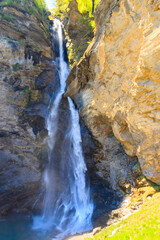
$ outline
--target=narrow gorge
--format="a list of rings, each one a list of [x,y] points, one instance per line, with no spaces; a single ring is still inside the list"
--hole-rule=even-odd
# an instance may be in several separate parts
[[[159,123],[160,55],[160,0],[89,0],[85,2],[80,0],[60,0],[52,1],[53,9],[47,10],[46,1],[41,0],[0,0],[0,7],[0,119],[0,240],[61,240],[66,239],[79,240],[88,239],[142,239],[155,240],[159,239],[159,224],[160,176],[160,127]]]
[[[79,117],[77,112],[71,99],[63,99],[63,95],[65,90],[65,82],[69,72],[69,67],[64,60],[63,41],[63,28],[61,23],[59,20],[55,19],[53,23],[53,34],[57,36],[57,40],[59,47],[59,56],[57,60],[59,68],[60,88],[54,100],[51,101],[49,115],[47,118],[48,142],[49,151],[48,154],[48,162],[44,174],[44,181],[46,188],[46,192],[44,198],[44,203],[42,215],[34,218],[33,229],[49,231],[53,236],[55,233],[55,239],[64,239],[64,237],[92,229],[92,225],[91,220],[93,212],[93,204],[90,198],[90,188],[86,183],[86,173],[87,169],[84,160],[81,143],[82,142],[79,124]],[[65,116],[60,112],[63,105],[65,106]],[[65,121],[64,128],[60,124],[61,118]]]

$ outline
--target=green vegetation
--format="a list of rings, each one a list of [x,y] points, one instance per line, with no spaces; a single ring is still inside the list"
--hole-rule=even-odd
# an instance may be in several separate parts
[[[93,6],[93,1],[91,0],[87,1],[81,0],[76,1],[78,2],[78,8],[80,12],[80,13],[84,14],[84,13],[86,14],[87,12],[90,19],[89,24],[94,30],[95,26],[95,22],[93,18],[93,10],[92,12]],[[100,0],[94,0],[94,8],[96,7],[99,1]]]
[[[78,9],[81,14],[84,14],[85,18],[87,16],[89,21],[89,26],[94,29],[95,25],[95,22],[93,18],[93,11],[97,5],[99,1],[100,0],[90,0],[86,1],[82,0],[76,0],[76,1],[78,4]],[[60,15],[62,18],[63,19],[68,11],[69,11],[69,3],[73,0],[57,0],[56,3],[56,7],[55,12],[56,10],[56,15]],[[84,19],[84,20],[85,21],[87,19]],[[79,20],[82,21],[82,19]]]
[[[42,11],[46,9],[46,5],[44,0],[33,0],[36,6]]]
[[[13,7],[18,10],[25,10],[28,14],[33,15],[31,14],[35,15],[39,22],[43,28],[47,38],[49,38],[49,33],[48,28],[49,30],[48,16],[46,8],[46,5],[44,0],[6,0],[0,0],[0,7],[6,6]],[[2,11],[0,13],[2,16],[2,18],[10,22],[14,23],[14,14],[4,14],[2,8]]]
[[[19,63],[15,63],[17,64],[13,65],[13,67],[12,67],[14,72],[18,71],[20,67]]]
[[[7,0],[7,5],[12,5],[13,0],[12,2],[12,0]],[[19,1],[18,0],[18,2],[19,2]]]
[[[145,201],[140,210],[126,219],[115,225],[112,225],[94,236],[94,238],[87,238],[86,240],[92,239],[95,240],[103,240],[107,239],[114,240],[159,240],[160,238],[160,215],[159,217],[160,211],[160,192],[157,192],[157,193],[148,195]],[[159,189],[159,187],[156,188]]]
[[[14,22],[13,17],[14,16],[6,14],[2,11],[0,11],[0,15],[1,15],[3,19],[7,20],[8,22],[12,22],[13,23]]]
[[[30,87],[26,87],[24,91],[24,96],[25,94],[24,101],[24,108],[28,108],[30,104],[31,94],[29,88]]]
[[[29,87],[26,87],[25,90],[25,94],[27,95],[31,94],[30,93]]]
[[[45,2],[43,1],[45,0],[34,0],[30,1],[26,0],[1,0],[0,2],[0,6],[7,6],[14,7],[18,9],[22,9],[27,11],[29,14],[33,14],[34,12],[38,18],[40,17],[45,18],[43,17],[47,17],[46,6]]]
[[[94,34],[93,34],[95,26],[94,15],[93,15],[95,7],[96,7],[99,1],[100,0],[86,0],[88,1],[80,0],[57,0],[56,3],[56,7],[53,12],[52,19],[56,16],[60,17],[63,22],[64,22],[64,26],[66,27],[66,31],[68,34],[67,39],[68,37],[69,47],[69,61],[71,65],[76,62],[78,62],[83,55],[89,44],[92,40]],[[65,24],[68,20],[70,17],[71,10],[73,10],[73,15],[75,16],[73,20],[73,22],[77,21],[77,27],[75,27],[72,32],[72,30],[68,31],[67,26],[65,26]],[[77,14],[76,16],[76,12],[80,14]]]
[[[78,8],[80,12],[80,13],[84,14],[82,13],[89,13],[90,18],[93,14],[92,11],[93,3],[94,1],[94,8],[96,7],[99,1],[100,0],[93,0],[95,1],[91,0],[86,1],[82,0],[76,0],[78,4]],[[62,13],[66,11],[68,7],[69,3],[73,0],[57,0],[56,3],[56,11],[60,13]]]
[[[30,1],[26,0],[0,0],[0,6],[7,6],[5,5],[15,7],[21,7],[19,8],[24,7],[26,10],[29,7],[34,5],[36,7],[40,10],[43,11],[46,9],[46,5],[44,0],[34,0]]]

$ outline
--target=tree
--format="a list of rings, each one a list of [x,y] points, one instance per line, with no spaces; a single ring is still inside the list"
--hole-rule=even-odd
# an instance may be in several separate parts
[[[95,5],[94,0],[92,0],[92,15],[94,13],[94,9]]]

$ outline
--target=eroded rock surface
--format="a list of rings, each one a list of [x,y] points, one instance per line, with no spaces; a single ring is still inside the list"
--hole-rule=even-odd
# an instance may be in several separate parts
[[[45,19],[48,29],[45,29],[41,21],[41,24],[34,14],[30,15],[24,10],[8,6],[1,7],[0,22],[0,86],[0,167],[0,215],[5,215],[12,210],[24,212],[28,212],[33,206],[39,194],[41,182],[41,175],[44,164],[44,160],[47,159],[47,151],[45,142],[45,138],[47,134],[45,124],[45,118],[47,114],[47,109],[51,94],[59,88],[59,79],[56,67],[52,61],[55,54],[52,50],[52,47],[49,36],[49,20]]]
[[[108,165],[110,167],[110,173],[114,170],[114,174],[110,174],[110,178],[116,174],[120,174],[119,179],[127,173],[127,180],[133,170],[127,167],[133,163],[132,158],[138,157],[143,173],[146,177],[160,185],[160,116],[160,85],[159,81],[160,77],[160,1],[156,1],[144,0],[140,1],[134,0],[101,0],[97,7],[95,15],[96,27],[95,39],[89,47],[80,63],[72,69],[67,81],[68,86],[66,95],[72,97],[77,104],[79,111],[85,122],[97,140],[103,145],[103,149],[106,154],[105,161],[100,160],[97,165],[99,170],[104,164],[104,171],[100,170],[100,174],[105,173]],[[123,149],[116,147],[119,153],[110,157],[111,147],[117,139],[121,143],[127,155],[121,154]],[[106,159],[110,159],[108,164]],[[114,140],[113,133],[116,138]]]

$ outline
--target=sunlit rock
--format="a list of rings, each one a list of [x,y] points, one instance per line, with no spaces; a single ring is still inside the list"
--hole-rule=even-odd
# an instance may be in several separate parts
[[[160,185],[160,123],[159,125],[160,116],[159,112],[160,86],[159,82],[160,76],[160,14],[159,1],[151,1],[145,0],[141,1],[131,0],[133,1],[125,0],[118,1],[108,0],[102,0],[98,5],[95,13],[96,25],[96,29],[95,38],[77,66],[73,68],[67,81],[68,86],[66,95],[70,95],[75,101],[80,109],[80,113],[84,118],[86,123],[91,130],[94,136],[103,144],[104,148],[107,146],[108,132],[104,130],[101,132],[97,127],[95,119],[99,118],[99,123],[100,129],[106,129],[111,128],[116,138],[122,145],[127,155],[133,157],[137,156],[139,160],[144,176]]]

